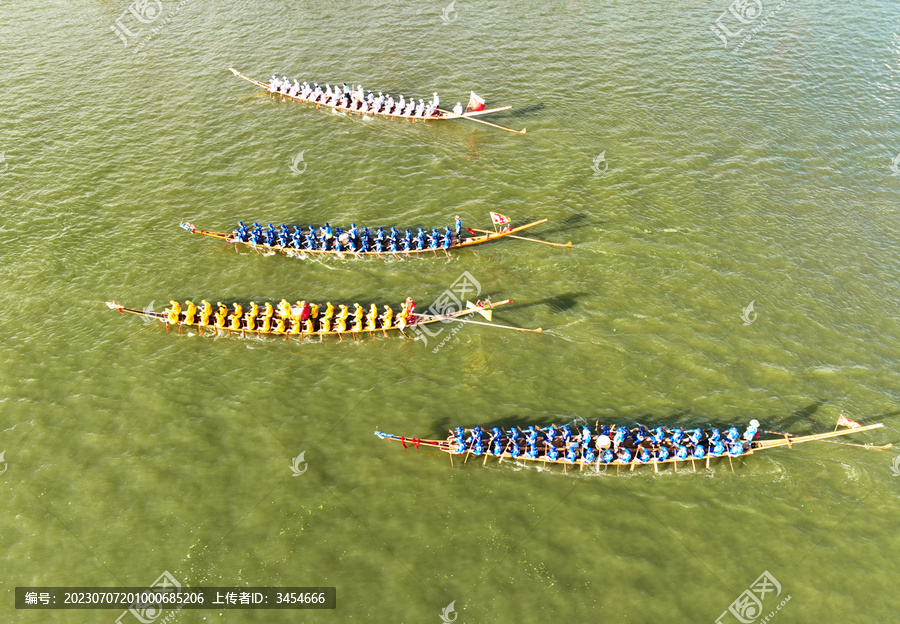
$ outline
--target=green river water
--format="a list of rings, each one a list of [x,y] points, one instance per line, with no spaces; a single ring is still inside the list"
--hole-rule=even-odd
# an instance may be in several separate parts
[[[771,622],[895,622],[898,616],[898,452],[821,443],[781,449],[698,470],[587,473],[458,460],[376,439],[375,429],[413,437],[443,437],[452,426],[605,422],[709,428],[760,420],[764,429],[804,434],[832,429],[839,414],[886,427],[841,440],[882,445],[898,441],[900,118],[900,5],[891,2],[707,1],[696,3],[565,1],[364,2],[47,1],[6,3],[0,11],[0,262],[3,344],[0,362],[0,622],[116,622],[121,610],[15,610],[14,588],[26,586],[147,586],[166,571],[186,586],[336,586],[337,610],[183,610],[155,622],[432,622],[574,622],[738,622],[728,608],[765,572],[781,586],[762,600]],[[103,301],[162,309],[171,298],[399,303],[409,294],[425,309],[466,270],[493,299],[516,300],[493,316],[499,324],[545,328],[540,335],[465,325],[424,342],[399,338],[313,342],[183,335],[108,310]],[[488,227],[491,209],[521,223],[547,217],[529,236],[575,244],[570,250],[510,239],[458,252],[451,259],[314,261],[241,253],[178,228],[183,217],[209,229],[229,229],[238,221],[443,227],[458,212],[469,227]],[[323,82],[343,81],[426,99],[436,89],[449,107],[475,90],[494,106],[513,105],[489,121],[529,132],[524,137],[463,120],[428,124],[353,118],[271,99],[227,71],[229,65],[264,80],[274,73]],[[295,479],[290,464],[302,452],[308,469]],[[118,19],[132,30],[122,40],[114,31]]]

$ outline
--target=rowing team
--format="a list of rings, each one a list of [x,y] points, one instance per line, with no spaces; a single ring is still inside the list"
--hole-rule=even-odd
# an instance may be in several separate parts
[[[454,225],[455,237],[449,226],[445,226],[443,234],[435,227],[429,235],[420,227],[415,235],[408,227],[402,235],[393,225],[387,234],[381,226],[373,236],[367,227],[360,232],[354,222],[347,233],[340,228],[334,228],[328,223],[318,229],[309,224],[307,232],[300,226],[294,226],[292,232],[289,226],[282,224],[280,230],[276,230],[270,223],[266,232],[258,223],[254,223],[251,230],[241,220],[232,234],[231,241],[251,244],[311,251],[387,252],[435,250],[440,249],[448,250],[454,243],[461,243],[461,219],[457,214]]]
[[[370,90],[366,92],[360,84],[355,89],[345,84],[333,87],[327,84],[324,89],[317,83],[311,85],[307,82],[299,83],[295,78],[292,83],[286,76],[282,79],[273,75],[268,86],[268,91],[326,105],[366,113],[426,118],[440,116],[438,93],[434,93],[432,99],[426,103],[421,98],[417,104],[414,98],[407,101],[402,94],[396,101],[391,95],[380,92],[376,95]],[[462,105],[458,102],[453,109],[454,114],[461,115],[463,111]]]
[[[231,311],[221,302],[217,302],[215,309],[207,300],[202,300],[200,309],[191,301],[187,300],[183,306],[173,299],[165,312],[165,322],[172,324],[206,326],[235,331],[252,331],[279,334],[290,334],[335,333],[399,329],[416,324],[415,303],[411,298],[407,298],[396,316],[390,306],[384,305],[380,314],[375,304],[371,304],[368,312],[356,302],[352,310],[342,303],[336,308],[330,301],[323,307],[300,300],[294,307],[284,298],[275,308],[267,301],[262,308],[252,301],[245,312],[243,305],[235,302]]]
[[[558,428],[552,425],[545,429],[531,426],[524,432],[514,427],[504,432],[495,426],[489,433],[478,427],[468,431],[458,426],[447,439],[449,451],[456,454],[471,453],[478,456],[487,453],[499,457],[505,455],[530,459],[555,461],[561,458],[568,462],[632,463],[662,462],[671,459],[678,460],[701,459],[707,456],[714,457],[726,455],[736,457],[751,449],[751,441],[758,435],[759,422],[752,419],[742,436],[736,427],[729,428],[724,435],[716,428],[707,433],[698,428],[687,432],[680,428],[665,431],[661,426],[651,431],[642,425],[632,430],[625,427],[607,426],[598,427],[596,436],[585,425],[579,434],[574,434],[568,426]]]

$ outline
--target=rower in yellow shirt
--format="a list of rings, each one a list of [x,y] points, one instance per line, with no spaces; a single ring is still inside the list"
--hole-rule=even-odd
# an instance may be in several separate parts
[[[180,316],[182,309],[181,304],[174,300],[170,300],[170,307],[166,309],[167,323],[172,324],[177,324],[180,320]]]
[[[377,306],[373,303],[370,307],[368,314],[366,316],[366,330],[370,332],[376,329],[376,325],[378,317],[378,313]]]
[[[365,313],[363,307],[358,303],[354,303],[353,319],[352,330],[354,332],[358,332],[362,331],[362,325]]]
[[[393,321],[393,309],[388,305],[386,304],[382,307],[384,308],[384,312],[381,317],[383,330],[391,329]]]
[[[345,332],[347,328],[347,320],[349,316],[349,310],[347,306],[343,304],[339,304],[339,312],[336,318],[335,329],[339,333]]]
[[[217,302],[218,307],[215,316],[215,325],[217,329],[225,329],[228,315],[228,311],[226,306],[221,302]]]
[[[188,300],[185,303],[185,310],[184,325],[193,325],[196,319],[197,309],[196,305],[192,301]]]
[[[252,331],[256,331],[256,321],[259,314],[259,307],[255,302],[251,302],[250,307],[245,316],[245,321],[246,329]]]
[[[200,327],[208,326],[210,323],[210,319],[213,313],[213,309],[211,305],[207,300],[203,299],[201,302],[202,306],[200,313],[200,318],[198,322]]]
[[[238,301],[233,304],[233,311],[230,319],[231,321],[231,330],[241,330],[242,328],[243,307]]]

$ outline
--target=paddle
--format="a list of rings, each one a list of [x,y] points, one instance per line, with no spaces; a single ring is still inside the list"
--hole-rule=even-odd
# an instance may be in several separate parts
[[[571,241],[564,244],[536,239],[519,236],[509,234],[508,237],[511,238],[546,244],[548,245],[566,248],[572,248],[572,243]],[[497,232],[493,232],[476,228],[468,228],[474,231],[483,233],[488,234],[493,234]]]
[[[427,318],[430,320],[443,320],[475,324],[518,331],[534,333],[542,333],[542,328],[533,329],[525,328],[521,328],[477,321],[447,316],[423,315],[417,315],[421,318]]]
[[[514,133],[520,134],[522,135],[526,134],[526,130],[524,127],[521,131],[505,127],[478,119],[473,117],[469,117],[464,114],[452,117],[453,118],[457,118],[466,119],[508,131]],[[450,115],[456,115],[456,114],[446,110],[440,109],[436,109],[441,112],[446,113]]]
[[[823,440],[826,442],[844,445],[857,447],[869,449],[874,450],[887,450],[893,447],[892,442],[885,445],[879,446],[868,444],[862,444],[846,443],[837,441],[829,440]]]

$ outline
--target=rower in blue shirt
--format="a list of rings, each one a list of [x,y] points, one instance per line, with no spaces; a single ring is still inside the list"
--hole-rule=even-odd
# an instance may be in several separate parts
[[[661,444],[665,436],[665,433],[662,427],[656,427],[653,432],[651,439],[656,445]]]
[[[461,242],[461,229],[462,227],[461,223],[461,219],[459,215],[457,215],[453,218],[455,219],[454,228],[457,240],[457,242]]]
[[[569,446],[566,450],[565,459],[571,463],[577,462],[578,457],[577,452],[577,446]]]
[[[696,445],[699,444],[702,438],[703,434],[702,430],[699,428],[695,428],[690,434],[688,438],[692,444]]]
[[[726,433],[726,439],[730,444],[740,439],[740,433],[736,427],[730,427]]]
[[[425,234],[423,228],[419,227],[418,232],[416,238],[416,249],[420,251],[425,249]]]
[[[303,245],[303,233],[301,227],[296,227],[292,236],[292,246],[296,249],[301,249]]]
[[[383,241],[379,239],[375,239],[375,251],[379,254],[383,252],[384,248]]]
[[[444,249],[448,249],[452,243],[452,234],[449,226],[445,226],[443,245]]]
[[[635,458],[637,462],[643,463],[647,463],[651,458],[651,453],[646,447],[640,446],[638,449],[637,454]]]
[[[349,232],[350,238],[354,240],[355,241],[358,237],[358,231],[357,227],[355,223],[351,223],[351,226]]]
[[[592,438],[590,429],[586,426],[583,426],[581,433],[581,443],[582,447],[589,447]]]
[[[284,248],[288,247],[290,239],[289,227],[282,223],[281,229],[278,235],[278,242],[281,247]]]
[[[378,230],[376,234],[375,239],[378,241],[382,241],[382,243],[385,239],[385,234],[382,226],[379,226]]]
[[[276,232],[271,223],[269,226],[265,233],[265,241],[266,245],[271,246],[275,246]]]
[[[241,220],[239,221],[237,227],[233,232],[234,240],[238,242],[247,242],[248,233],[246,227]]]
[[[750,422],[748,427],[743,435],[744,440],[749,444],[754,439],[758,432],[758,429],[760,424],[758,420],[753,419]]]
[[[553,441],[557,434],[556,429],[554,425],[550,425],[550,426],[543,430],[545,439],[547,443],[552,445]]]
[[[622,463],[629,463],[632,458],[632,454],[630,450],[624,447],[623,447],[618,450],[618,460]]]
[[[683,445],[675,445],[675,458],[679,460],[686,460],[688,457],[688,452],[687,448]]]
[[[601,452],[600,458],[600,462],[604,464],[608,464],[613,462],[615,456],[612,450],[608,449]]]
[[[525,454],[527,458],[532,459],[536,459],[538,454],[537,448],[534,443],[528,442],[526,452]]]
[[[593,448],[588,447],[586,448],[582,448],[582,460],[587,463],[591,463],[595,460],[596,456],[595,452]]]
[[[637,429],[633,432],[633,436],[636,443],[640,444],[649,434],[645,426],[639,425]]]
[[[254,228],[250,236],[250,242],[256,245],[260,244],[263,235],[262,228],[258,223],[253,223]]]
[[[668,447],[662,446],[657,449],[655,453],[657,462],[662,462],[666,461],[669,457],[670,453]]]
[[[395,253],[398,251],[396,239],[392,237],[389,242],[389,250],[391,253]]]
[[[547,450],[545,454],[546,458],[551,461],[556,461],[559,457],[559,452],[556,447],[551,445]]]
[[[367,252],[370,251],[370,233],[368,227],[365,227],[362,234],[361,247],[363,252]]]
[[[430,249],[437,249],[440,245],[440,234],[437,228],[433,228],[432,232],[428,238],[429,246]]]

